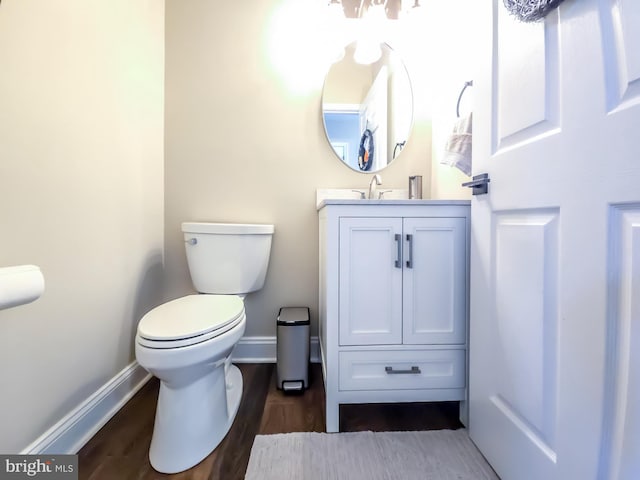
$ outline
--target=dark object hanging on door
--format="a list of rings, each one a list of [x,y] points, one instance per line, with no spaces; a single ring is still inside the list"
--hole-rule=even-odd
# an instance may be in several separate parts
[[[360,170],[367,171],[371,169],[373,163],[374,155],[374,141],[373,132],[367,128],[363,133],[361,139],[358,158],[358,163]]]
[[[551,11],[559,6],[564,0],[503,0],[504,6],[510,13],[523,22],[534,22],[542,19]]]

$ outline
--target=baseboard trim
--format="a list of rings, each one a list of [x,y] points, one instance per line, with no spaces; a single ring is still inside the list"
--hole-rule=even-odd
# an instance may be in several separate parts
[[[135,361],[125,368],[23,450],[19,454],[75,454],[133,397],[152,376]],[[238,363],[276,363],[277,340],[275,336],[252,336],[242,338],[234,349],[232,361]],[[310,337],[310,359],[312,363],[320,363],[319,343],[318,337]]]
[[[21,454],[76,454],[124,405],[152,376],[135,361],[134,361],[58,422],[22,451]]]
[[[236,363],[276,363],[277,339],[275,336],[245,336],[237,344],[232,355],[232,361]],[[318,337],[310,337],[310,361],[315,364],[320,362]]]

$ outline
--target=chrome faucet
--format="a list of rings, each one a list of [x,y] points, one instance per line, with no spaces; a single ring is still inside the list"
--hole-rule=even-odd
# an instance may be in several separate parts
[[[378,186],[382,185],[382,180],[380,175],[379,174],[375,174],[372,178],[372,179],[369,186],[369,193],[368,198],[371,199],[376,199],[376,186]]]

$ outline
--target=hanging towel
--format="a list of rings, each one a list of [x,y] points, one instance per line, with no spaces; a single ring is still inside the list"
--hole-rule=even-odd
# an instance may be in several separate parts
[[[471,176],[472,166],[472,113],[457,119],[453,131],[448,140],[445,147],[445,153],[440,163],[456,167],[468,176]]]

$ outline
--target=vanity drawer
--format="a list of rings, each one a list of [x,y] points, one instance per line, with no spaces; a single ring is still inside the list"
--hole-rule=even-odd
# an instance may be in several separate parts
[[[447,389],[464,388],[466,375],[465,350],[423,350],[401,351],[348,351],[339,353],[339,390],[391,390],[414,389]]]

